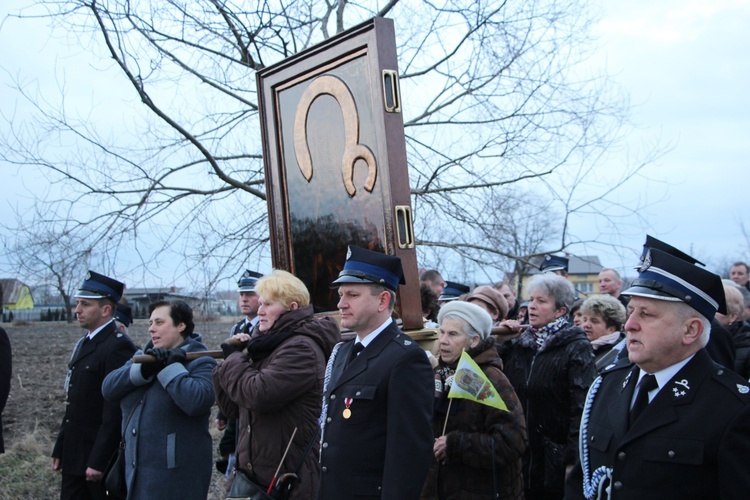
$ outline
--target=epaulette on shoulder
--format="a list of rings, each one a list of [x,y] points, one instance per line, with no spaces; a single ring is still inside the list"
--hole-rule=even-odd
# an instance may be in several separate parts
[[[625,369],[630,369],[634,364],[626,357],[620,359],[616,362],[605,367],[599,374],[603,376],[607,374]]]
[[[750,385],[747,380],[744,379],[735,373],[718,364],[714,364],[712,372],[712,378],[717,382],[728,389],[730,393],[734,394],[741,400],[745,402],[750,402]]]
[[[393,338],[393,341],[404,349],[407,349],[416,342],[408,335],[402,332]]]

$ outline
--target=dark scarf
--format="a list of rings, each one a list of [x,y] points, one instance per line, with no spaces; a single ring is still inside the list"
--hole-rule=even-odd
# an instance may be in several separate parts
[[[534,336],[537,350],[542,348],[549,338],[553,336],[561,330],[568,326],[568,322],[567,317],[563,315],[552,322],[538,329],[530,326],[530,330]]]
[[[287,311],[281,314],[269,331],[252,338],[247,344],[248,356],[256,363],[260,362],[271,354],[277,347],[290,338],[300,333],[293,327],[298,323],[312,316],[312,306],[308,305],[294,310]]]

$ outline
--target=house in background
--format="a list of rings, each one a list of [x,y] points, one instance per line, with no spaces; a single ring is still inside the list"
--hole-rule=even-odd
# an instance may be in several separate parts
[[[123,295],[132,309],[134,318],[147,318],[149,315],[149,305],[160,301],[181,300],[186,302],[193,310],[197,320],[199,316],[218,315],[228,314],[226,313],[227,306],[232,304],[223,300],[212,297],[200,296],[183,293],[181,288],[172,286],[164,288],[126,288]],[[236,298],[233,303],[236,304]]]
[[[600,292],[598,281],[598,273],[605,268],[601,264],[598,256],[577,256],[569,254],[563,255],[569,259],[568,270],[568,278],[574,286],[581,298],[585,298],[589,296]],[[540,273],[539,267],[545,256],[539,256],[530,259],[533,266],[531,270],[517,277],[518,282],[522,283],[522,300],[528,300],[525,288],[525,285],[530,277]]]
[[[4,311],[32,310],[34,307],[34,301],[29,287],[25,284],[17,279],[0,279],[0,287],[2,287],[2,305]]]

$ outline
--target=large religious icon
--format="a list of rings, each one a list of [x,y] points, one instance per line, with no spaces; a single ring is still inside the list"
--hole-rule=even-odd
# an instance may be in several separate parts
[[[408,283],[399,288],[398,309],[405,329],[423,328],[411,215],[411,207],[393,22],[383,18],[375,18],[257,73],[266,179],[274,267],[290,270],[308,286],[316,311],[336,311],[337,292],[329,287],[343,266],[349,244],[400,256]]]

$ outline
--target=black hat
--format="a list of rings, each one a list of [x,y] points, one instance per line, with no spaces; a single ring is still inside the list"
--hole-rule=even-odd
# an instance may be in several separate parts
[[[132,315],[132,311],[131,307],[124,304],[118,303],[116,307],[115,314],[115,319],[127,327],[131,325],[133,321]]]
[[[646,241],[644,244],[642,253],[640,259],[642,263],[649,249],[656,249],[693,264],[699,264],[705,267],[705,264],[699,261],[693,257],[670,245],[647,234]]]
[[[565,257],[553,255],[546,255],[540,265],[539,270],[543,272],[551,272],[561,270],[568,271],[569,259]]]
[[[346,259],[343,270],[332,284],[334,288],[338,285],[349,283],[358,284],[378,284],[397,292],[399,284],[406,284],[400,258],[395,256],[369,250],[355,246],[349,245]]]
[[[440,301],[449,301],[457,299],[464,294],[469,293],[470,287],[456,282],[446,281],[445,287],[444,287],[442,292],[438,299]]]
[[[74,297],[79,298],[97,299],[108,298],[116,303],[120,301],[124,288],[124,284],[116,280],[89,270],[82,284]]]
[[[634,280],[629,288],[620,294],[628,296],[637,296],[660,300],[676,302],[680,301],[686,303],[709,320],[713,319],[716,311],[726,315],[726,304],[722,282],[719,276],[678,257],[655,248],[648,248],[644,256],[642,264],[639,268],[639,277]]]
[[[262,277],[262,274],[252,271],[246,270],[241,277],[238,282],[238,292],[255,292],[255,286],[259,278]]]

